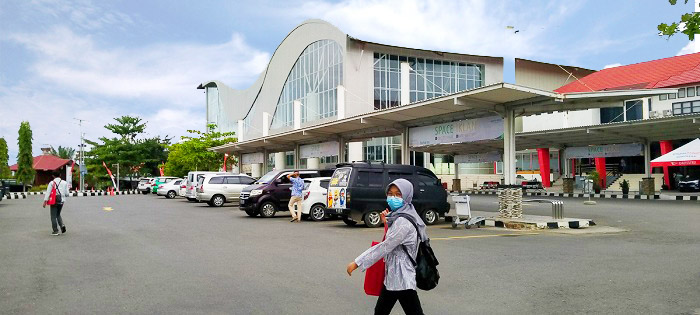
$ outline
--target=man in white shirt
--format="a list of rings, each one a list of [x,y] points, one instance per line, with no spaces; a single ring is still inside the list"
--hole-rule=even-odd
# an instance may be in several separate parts
[[[52,235],[57,236],[59,235],[58,230],[59,225],[62,233],[66,234],[66,228],[63,222],[60,214],[64,204],[65,200],[68,196],[68,189],[67,182],[61,179],[59,171],[54,171],[52,175],[54,178],[48,185],[44,197],[43,207],[45,208],[52,190],[56,187],[56,202],[54,205],[50,205],[51,221],[53,230]]]

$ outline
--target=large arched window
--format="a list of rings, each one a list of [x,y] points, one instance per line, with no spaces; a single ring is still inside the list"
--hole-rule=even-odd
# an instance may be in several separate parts
[[[330,117],[337,115],[337,86],[342,84],[343,72],[343,55],[341,47],[338,43],[332,40],[321,40],[308,45],[298,59],[288,76],[277,104],[271,127],[274,129],[293,126],[293,104],[295,100],[301,101],[301,123],[309,122]]]

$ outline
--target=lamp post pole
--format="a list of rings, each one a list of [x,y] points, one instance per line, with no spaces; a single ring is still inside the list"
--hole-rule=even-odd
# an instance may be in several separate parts
[[[120,191],[120,181],[119,183],[120,174],[119,167],[120,167],[119,163],[115,163],[117,164],[112,164],[112,166],[117,168],[117,175],[116,186],[117,191]]]

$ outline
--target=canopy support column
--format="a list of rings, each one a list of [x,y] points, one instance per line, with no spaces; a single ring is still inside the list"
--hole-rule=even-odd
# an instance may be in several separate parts
[[[504,148],[503,155],[504,165],[503,169],[504,177],[504,185],[514,185],[516,177],[515,152],[515,119],[514,110],[510,109],[506,109],[504,117],[504,132],[503,136],[504,140]]]
[[[269,173],[268,166],[268,153],[267,149],[264,149],[263,152],[262,174],[267,174],[268,171]]]
[[[644,157],[645,177],[647,178],[651,177],[651,169],[650,148],[650,143],[648,140],[644,142]]]
[[[409,129],[410,128],[406,127],[403,132],[401,136],[401,164],[405,165],[409,165],[410,163],[410,159],[409,138]]]

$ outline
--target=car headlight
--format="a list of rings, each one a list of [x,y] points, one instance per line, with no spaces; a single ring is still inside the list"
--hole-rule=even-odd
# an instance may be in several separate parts
[[[259,190],[255,189],[257,190],[252,190],[250,193],[251,198],[253,196],[257,196],[262,194],[262,190]]]

